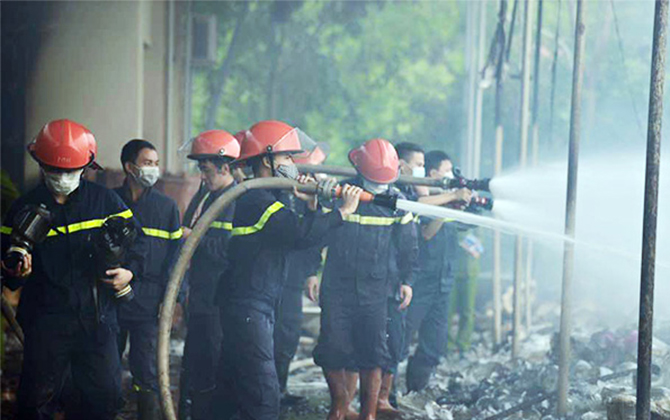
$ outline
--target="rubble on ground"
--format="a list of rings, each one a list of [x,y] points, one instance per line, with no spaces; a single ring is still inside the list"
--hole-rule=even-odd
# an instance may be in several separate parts
[[[501,419],[548,420],[557,419],[555,394],[558,378],[558,364],[556,321],[538,323],[521,343],[519,358],[511,360],[509,344],[493,354],[490,334],[481,328],[474,338],[474,347],[464,355],[450,354],[438,368],[427,389],[423,391],[399,396],[399,404],[405,420],[423,419],[440,420]],[[637,333],[634,327],[616,329],[594,328],[589,330],[587,325],[582,325],[574,331],[572,341],[571,385],[569,397],[570,418],[584,420],[625,420],[634,418],[637,339]],[[659,322],[653,346],[652,407],[652,420],[670,420],[670,345],[670,322]],[[320,369],[304,360],[289,381],[289,387],[295,392],[310,398],[310,409],[302,416],[283,415],[288,419],[325,419],[329,402],[328,391]],[[311,358],[312,340],[303,340],[298,358],[303,360]],[[405,363],[400,366],[399,391],[404,394]],[[557,311],[546,311],[553,315]]]
[[[547,311],[549,321],[536,318],[535,328],[521,342],[519,358],[511,360],[509,345],[504,345],[496,352],[492,352],[491,335],[486,329],[489,320],[480,318],[473,341],[473,349],[463,354],[451,353],[440,365],[426,390],[405,395],[404,380],[405,362],[399,367],[399,404],[402,411],[402,420],[443,420],[500,419],[549,420],[557,419],[555,393],[558,377],[555,311]],[[569,397],[570,419],[587,420],[629,420],[635,417],[635,387],[637,334],[633,325],[621,329],[588,328],[586,323],[581,323],[572,336],[571,388]],[[330,403],[328,391],[321,369],[313,364],[311,357],[318,329],[313,327],[319,317],[308,317],[297,357],[292,366],[289,388],[292,393],[308,397],[307,403],[301,406],[282,409],[281,420],[323,420],[326,416]],[[670,322],[659,320],[654,331],[652,391],[652,420],[670,420]],[[6,349],[6,364],[3,370],[3,419],[12,417],[20,357],[20,345],[10,336]],[[171,382],[174,399],[178,398],[178,379],[180,359],[183,352],[183,338],[176,334],[171,341]],[[127,373],[124,377],[127,404],[119,418],[134,419],[134,401],[129,390],[129,378]]]

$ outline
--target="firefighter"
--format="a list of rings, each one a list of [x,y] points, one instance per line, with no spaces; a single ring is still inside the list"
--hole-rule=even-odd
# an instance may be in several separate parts
[[[46,124],[28,147],[31,156],[39,163],[42,177],[38,186],[18,199],[11,208],[1,229],[3,258],[7,256],[12,230],[18,227],[16,215],[29,205],[43,205],[52,214],[51,229],[43,242],[35,245],[31,253],[24,254],[16,268],[9,269],[4,258],[2,263],[5,285],[13,289],[23,287],[18,312],[18,319],[25,334],[22,371],[18,393],[18,417],[22,419],[51,418],[61,399],[64,382],[69,376],[74,393],[66,402],[65,411],[68,419],[113,419],[121,406],[121,369],[117,347],[117,304],[116,292],[128,291],[131,280],[141,277],[144,262],[143,239],[139,238],[127,252],[123,267],[106,270],[98,265],[92,255],[93,243],[105,220],[113,216],[132,220],[133,214],[115,193],[97,184],[83,180],[82,175],[86,167],[97,166],[94,162],[97,150],[94,136],[86,127],[69,120],[56,120]],[[96,273],[105,272],[107,278],[98,280]]]
[[[156,355],[159,307],[164,294],[172,262],[176,259],[182,235],[178,208],[176,202],[153,187],[160,175],[158,154],[153,144],[145,140],[135,139],[125,143],[121,153],[121,164],[126,175],[123,185],[114,190],[132,211],[139,222],[145,235],[148,249],[145,270],[140,283],[134,289],[136,298],[119,308],[119,322],[121,329],[119,340],[119,354],[122,355],[128,339],[130,341],[129,360],[130,371],[133,377],[133,389],[137,394],[138,420],[161,419],[156,368]]]
[[[397,372],[398,365],[402,359],[402,353],[404,348],[405,328],[405,318],[406,310],[401,308],[402,301],[400,297],[402,288],[409,288],[409,285],[403,285],[399,276],[396,254],[398,250],[393,247],[394,257],[390,258],[389,293],[387,308],[387,343],[389,351],[389,357],[388,364],[383,367],[382,381],[378,403],[378,412],[396,413],[397,404],[394,379]],[[394,146],[398,154],[400,174],[421,177],[425,177],[424,158],[424,151],[419,145],[408,142],[403,142]],[[407,200],[417,201],[419,192],[415,186],[408,184],[399,184],[397,187]]]
[[[355,214],[345,217],[345,226],[327,239],[328,252],[320,291],[321,321],[321,332],[314,354],[315,363],[323,368],[331,396],[331,407],[328,420],[343,419],[349,410],[350,397],[346,372],[358,371],[360,375],[361,403],[360,419],[375,419],[382,378],[382,367],[387,366],[389,357],[386,336],[388,290],[390,279],[390,259],[397,257],[398,276],[402,285],[397,292],[402,300],[398,305],[400,311],[408,306],[412,298],[411,281],[417,254],[417,239],[412,214],[388,209],[369,203],[362,203]],[[351,151],[348,157],[360,176],[350,182],[374,194],[403,195],[390,185],[399,177],[397,152],[387,140],[374,139]]]
[[[218,308],[215,301],[215,293],[220,276],[227,268],[228,243],[230,238],[234,209],[233,204],[219,215],[200,243],[193,256],[188,274],[187,333],[182,364],[180,407],[180,416],[187,419],[189,415],[195,420],[210,419],[211,402],[216,384],[216,367],[218,363],[222,334]],[[238,141],[228,132],[221,130],[210,130],[200,134],[193,140],[188,158],[196,161],[201,174],[201,187],[191,201],[184,216],[183,227],[185,238],[189,235],[199,218],[216,199],[236,184],[231,169],[230,162],[239,157],[240,149]]]
[[[418,277],[414,285],[414,300],[408,311],[406,319],[406,331],[404,355],[408,355],[410,341],[414,333],[418,331],[419,341],[415,353],[409,360],[406,377],[408,391],[419,391],[425,388],[431,375],[447,348],[448,313],[449,299],[454,277],[454,263],[458,246],[457,233],[455,223],[438,220],[422,219],[419,246],[419,257],[420,265]],[[425,154],[425,171],[430,178],[441,179],[445,177],[453,177],[451,160],[448,155],[440,151],[433,151]],[[419,202],[435,205],[443,205],[458,201],[468,204],[471,198],[471,191],[464,188],[435,195],[419,198]]]
[[[318,247],[294,251],[288,255],[288,275],[276,313],[276,320],[274,330],[274,353],[275,363],[281,396],[281,405],[295,405],[304,401],[304,397],[293,395],[287,392],[287,385],[290,363],[296,354],[300,338],[302,319],[302,301],[303,291],[307,283],[318,281],[317,273],[321,265],[321,254]],[[323,163],[327,157],[324,151],[327,148],[318,146],[309,152],[294,156],[294,163],[318,165]],[[296,198],[293,194],[282,192],[280,201],[298,215],[303,216],[308,211],[305,202]]]
[[[273,332],[276,308],[287,276],[287,257],[292,250],[308,248],[319,243],[325,234],[331,234],[341,226],[343,218],[353,213],[357,207],[361,189],[347,185],[342,188],[344,203],[338,211],[325,214],[317,211],[318,201],[316,196],[293,191],[297,198],[306,202],[308,210],[302,219],[279,201],[277,190],[253,189],[237,200],[230,249],[230,267],[219,286],[219,297],[224,338],[217,387],[215,419],[229,419],[239,411],[242,419],[275,420],[279,417],[280,394],[274,359]],[[298,174],[291,155],[302,151],[306,138],[299,130],[279,121],[263,121],[256,124],[246,132],[239,161],[251,167],[255,178],[285,177],[307,183],[307,178]]]

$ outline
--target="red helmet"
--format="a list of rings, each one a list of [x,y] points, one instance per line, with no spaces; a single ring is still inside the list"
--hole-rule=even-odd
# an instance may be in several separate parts
[[[238,132],[234,134],[235,139],[237,140],[240,145],[241,145],[244,140],[246,136],[246,130],[241,130],[243,131],[238,131]]]
[[[297,129],[281,121],[269,120],[258,122],[245,132],[241,147],[241,152],[237,162],[245,161],[250,158],[262,156],[267,154],[290,153],[299,153],[303,151],[301,144],[301,132]]]
[[[327,144],[323,143],[319,143],[311,152],[302,153],[293,157],[294,163],[299,164],[319,165],[326,161],[328,154],[329,149]]]
[[[352,149],[349,153],[349,160],[361,176],[369,181],[384,184],[390,184],[397,180],[399,173],[399,161],[397,153],[392,144],[386,140],[378,138],[367,141],[358,148]]]
[[[209,158],[226,157],[233,159],[238,159],[240,152],[240,146],[236,138],[229,133],[223,130],[211,130],[200,133],[193,141],[191,147],[191,152],[187,157],[190,159],[197,160]]]
[[[82,125],[66,119],[50,121],[41,130],[32,142],[28,146],[28,150],[34,159],[41,164],[60,169],[80,169],[93,164],[97,151],[96,141],[92,133]]]

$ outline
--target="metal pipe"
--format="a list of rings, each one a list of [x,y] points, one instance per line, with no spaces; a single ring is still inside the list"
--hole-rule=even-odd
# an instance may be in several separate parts
[[[541,36],[543,16],[543,0],[538,0],[537,24],[535,38],[534,52],[533,89],[532,112],[531,120],[532,124],[531,160],[531,165],[536,165],[538,160],[539,150],[539,97],[540,65]]]
[[[192,113],[191,107],[192,103],[192,55],[193,29],[192,0],[187,0],[185,17],[186,21],[185,27],[186,33],[184,39],[184,55],[184,75],[183,80],[184,84],[183,89],[184,100],[183,103],[182,140],[185,141],[191,138],[191,129],[192,123],[191,119]],[[188,163],[184,160],[183,169],[186,173],[188,169]]]
[[[472,159],[471,169],[469,174],[475,178],[480,176],[482,137],[482,119],[483,97],[483,89],[480,85],[479,80],[481,79],[480,72],[485,65],[486,19],[487,2],[480,2],[478,46],[477,55],[476,79],[475,92],[475,108],[473,134]]]
[[[475,98],[477,86],[477,55],[476,51],[477,47],[477,39],[476,22],[475,17],[478,6],[481,7],[480,2],[467,2],[467,15],[466,38],[467,46],[466,51],[468,78],[468,89],[466,94],[467,102],[467,124],[466,135],[462,142],[462,148],[460,153],[465,172],[469,174],[472,170],[471,165],[473,153],[472,146],[472,141],[474,137]]]
[[[158,374],[161,404],[165,420],[177,420],[170,390],[169,346],[173,315],[176,304],[177,295],[180,289],[183,278],[194,252],[206,232],[219,214],[234,201],[248,191],[255,189],[292,189],[296,187],[303,192],[314,193],[317,188],[315,184],[300,184],[292,180],[280,178],[260,178],[243,182],[234,187],[215,200],[205,213],[201,216],[183,245],[179,256],[170,276],[164,297],[159,318],[158,345],[157,344]]]
[[[636,420],[649,420],[651,416],[650,408],[651,392],[651,364],[655,270],[657,217],[662,115],[663,117],[663,101],[668,15],[668,0],[656,0],[655,9],[649,107],[648,124],[643,233],[638,340],[637,392],[636,411]]]
[[[167,74],[166,81],[166,118],[165,122],[166,130],[165,153],[165,169],[168,171],[174,171],[173,144],[173,123],[174,91],[173,87],[174,83],[174,67],[175,45],[175,0],[167,0],[168,11],[167,15],[168,23],[167,27],[168,37],[168,53],[166,59]]]
[[[504,89],[504,83],[503,74],[506,40],[504,30],[504,25],[506,20],[507,6],[507,0],[501,0],[499,15],[499,23],[502,33],[502,45],[499,49],[496,66],[495,117],[495,147],[494,176],[500,175],[502,171],[503,144],[504,138],[504,128],[502,120],[502,108]],[[501,256],[501,233],[495,230],[493,240],[493,275],[492,279],[493,319],[494,346],[500,345],[502,338],[502,308],[501,267],[502,263]]]
[[[532,27],[531,23],[534,0],[526,0],[524,6],[524,22],[522,58],[521,108],[520,123],[520,140],[519,163],[519,168],[525,168],[527,159],[529,119],[530,115],[529,111],[530,91],[530,63],[531,59]],[[515,266],[513,303],[514,307],[513,326],[512,355],[513,358],[517,357],[519,349],[520,334],[521,326],[521,314],[522,302],[521,293],[523,281],[523,266],[522,262],[523,254],[523,240],[521,236],[517,236],[515,246]]]
[[[543,0],[538,0],[538,7],[536,32],[535,36],[533,74],[533,94],[531,118],[532,123],[531,158],[531,165],[536,166],[538,161],[539,151],[539,91],[540,69],[540,60],[541,38],[543,10]],[[524,290],[525,314],[525,327],[527,331],[530,331],[532,324],[532,295],[531,291],[533,272],[533,256],[534,242],[529,238],[527,242]]]
[[[571,108],[567,188],[565,226],[565,235],[573,239],[575,234],[578,163],[581,122],[581,98],[583,78],[583,56],[585,28],[584,21],[584,7],[583,0],[577,0],[577,10],[575,24],[575,37]],[[564,253],[561,310],[559,354],[558,411],[559,416],[565,416],[568,410],[567,401],[569,385],[571,319],[572,300],[571,291],[574,263],[574,243],[568,240],[564,246]]]

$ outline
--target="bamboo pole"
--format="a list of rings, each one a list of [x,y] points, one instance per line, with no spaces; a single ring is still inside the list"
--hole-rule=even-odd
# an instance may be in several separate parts
[[[649,107],[647,145],[642,256],[639,319],[636,420],[650,420],[651,378],[651,358],[653,333],[653,316],[657,218],[660,164],[661,131],[663,111],[663,99],[668,18],[668,0],[657,0],[655,10]]]
[[[574,238],[576,219],[575,221],[577,190],[578,163],[581,123],[581,98],[583,79],[583,55],[585,30],[583,14],[584,10],[583,0],[577,0],[577,10],[575,24],[575,37],[573,75],[569,145],[568,172],[566,206],[565,235],[570,238]],[[560,330],[559,355],[558,406],[558,416],[566,416],[568,409],[567,401],[569,384],[570,348],[572,300],[571,290],[574,264],[574,242],[566,241],[564,247],[563,273]]]
[[[532,43],[531,37],[532,27],[531,23],[532,9],[534,5],[534,0],[526,0],[524,4],[524,22],[522,56],[521,96],[520,137],[519,168],[526,168],[527,159],[529,122],[530,82],[531,42]],[[513,328],[512,357],[515,358],[518,356],[521,327],[521,318],[522,298],[521,294],[523,279],[523,240],[521,236],[517,236],[515,243],[514,288],[514,294],[513,299],[514,305]]]

